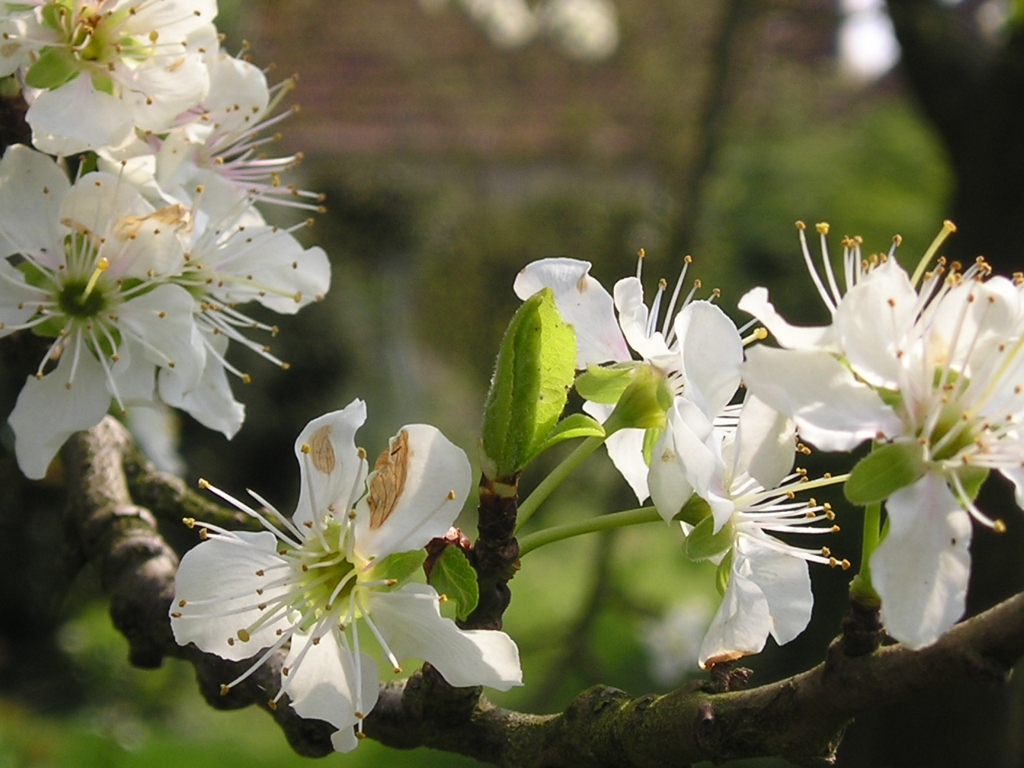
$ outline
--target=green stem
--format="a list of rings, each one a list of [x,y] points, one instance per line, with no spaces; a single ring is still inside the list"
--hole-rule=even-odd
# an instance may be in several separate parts
[[[662,518],[655,508],[649,506],[600,516],[576,522],[553,527],[534,533],[522,538],[519,543],[519,558],[538,548],[554,542],[585,534],[645,523],[662,521]]]
[[[881,502],[876,502],[865,506],[862,546],[862,556],[860,570],[851,587],[851,592],[854,596],[878,601],[879,597],[872,584],[870,569],[870,558],[880,542],[881,526]]]
[[[573,471],[606,440],[606,436],[593,436],[587,438],[579,445],[550,473],[518,507],[517,517],[516,532],[520,530],[532,516],[538,508],[562,482]]]

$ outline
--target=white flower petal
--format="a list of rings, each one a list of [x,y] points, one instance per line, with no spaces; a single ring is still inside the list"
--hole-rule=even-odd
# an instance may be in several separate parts
[[[332,746],[336,752],[345,753],[353,751],[359,744],[359,739],[356,737],[354,728],[350,727],[344,727],[334,732],[331,736]]]
[[[411,583],[391,592],[372,591],[369,606],[371,617],[398,659],[415,658],[429,662],[438,670],[448,683],[456,687],[483,685],[503,691],[523,683],[517,647],[508,635],[501,631],[459,629],[454,622],[440,615],[438,594],[432,587]]]
[[[120,99],[95,88],[88,74],[81,74],[69,82],[55,89],[41,92],[26,114],[26,120],[32,128],[32,142],[35,147],[50,154],[65,156],[102,147],[121,144],[131,136],[133,126],[130,110]]]
[[[835,332],[833,326],[809,327],[800,327],[789,324],[775,309],[773,305],[768,299],[768,290],[763,287],[756,287],[745,294],[738,303],[738,308],[754,316],[775,338],[782,347],[789,349],[815,349],[835,351]]]
[[[564,321],[573,326],[576,335],[577,355],[576,369],[583,369],[592,364],[629,361],[631,357],[615,317],[612,298],[599,282],[589,275],[591,263],[567,258],[551,258],[532,262],[517,275],[514,285],[515,294],[523,301],[547,286],[552,289],[557,307]]]
[[[194,141],[205,142],[212,136],[221,136],[235,132],[251,129],[257,120],[261,120],[268,106],[270,98],[266,77],[261,69],[249,62],[220,53],[208,65],[210,76],[210,88],[201,108],[216,119],[196,120],[183,126],[183,133]]]
[[[126,30],[134,36],[146,38],[151,30],[159,31],[162,37],[172,40],[179,38],[184,39],[209,25],[217,15],[218,11],[216,0],[165,0],[155,3],[137,1],[121,5],[131,5],[134,12],[126,21]]]
[[[870,561],[872,582],[882,599],[881,616],[889,635],[913,648],[920,648],[936,642],[964,613],[970,566],[969,546],[972,532],[969,515],[962,509],[940,475],[930,472],[913,484],[894,492],[885,504],[890,523],[889,533],[875,551]]]
[[[1018,466],[1012,467],[1006,467],[999,469],[1002,475],[1013,483],[1015,495],[1015,500],[1019,508],[1024,509],[1024,467]],[[1024,446],[1017,440],[1018,455],[1024,455]]]
[[[618,281],[613,288],[615,306],[618,312],[618,322],[629,346],[644,358],[664,370],[675,370],[678,366],[678,357],[667,345],[661,332],[656,330],[648,336],[649,309],[644,302],[642,282],[636,277],[627,277]]]
[[[890,406],[886,405],[872,389],[857,380],[852,373],[829,353],[820,351],[783,350],[758,345],[748,350],[746,362],[741,366],[741,373],[748,390],[779,412],[788,416],[796,422],[802,439],[826,451],[850,450],[864,441],[880,435],[890,436],[902,434],[903,424]]]
[[[146,359],[143,348],[130,337],[124,339],[118,350],[119,358],[111,368],[111,379],[108,383],[108,388],[117,391],[110,394],[118,396],[123,404],[154,404],[158,366]]]
[[[130,299],[118,308],[118,326],[123,334],[134,337],[145,358],[156,365],[173,369],[178,377],[184,390],[189,391],[197,385],[206,362],[206,353],[200,336],[196,330],[192,311],[194,303],[192,296],[181,286],[164,284]]]
[[[160,133],[170,128],[176,118],[199,104],[209,91],[209,73],[199,53],[182,53],[171,56],[153,57],[145,66],[121,71],[123,82],[122,97],[135,125],[142,130]]]
[[[192,548],[183,557],[176,576],[174,602],[171,607],[171,623],[176,642],[182,645],[193,643],[202,650],[229,660],[240,660],[252,657],[279,640],[277,629],[287,630],[290,625],[284,613],[266,622],[266,611],[259,610],[258,604],[273,605],[276,599],[286,594],[288,588],[267,586],[280,572],[281,559],[276,553],[278,540],[271,532],[235,532],[233,541],[216,535]],[[238,636],[239,630],[249,628],[262,619],[265,623],[258,628],[249,630],[250,640],[243,642]]]
[[[894,259],[889,259],[871,271],[856,285],[848,291],[836,310],[835,325],[842,353],[859,376],[873,386],[895,389],[899,384],[899,371],[901,363],[897,355],[908,331],[914,325],[918,296],[906,274]]]
[[[239,303],[255,300],[271,310],[283,314],[295,314],[299,309],[320,298],[327,292],[330,282],[330,265],[324,250],[318,247],[304,249],[290,233],[283,229],[265,227],[258,229],[247,228],[230,239],[226,245],[217,240],[215,260],[198,249],[194,255],[217,274],[229,275],[237,279],[226,280],[224,286],[212,290],[213,294],[227,303]]]
[[[760,589],[746,577],[735,572],[735,567],[721,604],[706,634],[701,646],[698,659],[700,666],[705,669],[714,664],[738,659],[744,656],[759,653],[763,648],[771,628],[771,619],[766,598]]]
[[[81,350],[73,384],[68,387],[73,361],[73,347],[65,348],[57,368],[39,380],[30,375],[21,391],[9,422],[16,436],[15,451],[19,466],[29,479],[43,479],[50,463],[66,440],[76,431],[90,429],[100,422],[107,411],[111,400],[104,371],[98,360],[86,349]]]
[[[7,260],[0,257],[0,337],[6,336],[18,330],[18,326],[32,318],[37,312],[38,302],[43,294],[39,290],[28,285],[23,272],[11,266]]]
[[[742,342],[735,325],[721,309],[707,301],[695,301],[686,306],[675,318],[675,331],[680,347],[685,385],[684,397],[696,403],[709,417],[714,418],[730,401],[738,388],[740,380],[739,367],[743,360]]]
[[[796,428],[794,422],[772,408],[749,392],[740,414],[737,434],[740,465],[765,489],[776,488],[792,469],[795,457]]]
[[[287,694],[290,698],[292,708],[303,718],[325,720],[340,729],[351,729],[360,719],[356,716],[357,705],[363,708],[360,714],[365,715],[371,711],[379,695],[379,676],[375,662],[365,654],[360,654],[360,697],[356,696],[356,673],[353,656],[332,629],[314,645],[310,633],[295,633],[285,664],[289,670]],[[349,743],[347,738],[342,738],[342,745]],[[301,662],[295,664],[301,655]]]
[[[744,535],[738,538],[734,553],[734,569],[739,559],[745,558],[748,564],[739,568],[749,568],[749,579],[760,589],[766,600],[771,620],[770,634],[781,645],[786,644],[804,631],[810,621],[813,605],[813,598],[807,562],[799,557],[788,555],[758,540],[763,534],[758,537]]]
[[[203,334],[197,328],[193,332],[218,355],[207,353],[206,362],[199,379],[191,389],[185,389],[186,380],[175,369],[161,368],[158,377],[158,388],[161,399],[168,404],[185,411],[206,427],[220,432],[230,440],[241,427],[245,416],[245,406],[234,399],[227,373],[217,355],[223,356],[228,346],[228,340],[222,335]]]
[[[651,499],[659,513],[666,522],[671,522],[691,497],[694,490],[680,459],[680,452],[675,445],[674,430],[666,429],[652,449],[651,462],[648,478]]]
[[[63,256],[60,239],[62,231],[59,212],[60,202],[67,194],[71,186],[66,174],[51,158],[22,145],[14,145],[7,149],[0,163],[0,257],[16,253],[36,254],[46,264],[57,264]],[[49,258],[38,252],[42,249],[50,254]]]
[[[605,447],[613,464],[630,486],[641,504],[649,497],[648,482],[648,466],[644,458],[643,447],[646,430],[637,428],[625,428],[615,432],[605,440]],[[584,401],[583,410],[600,423],[604,423],[616,407],[613,405]]]
[[[366,476],[367,461],[355,446],[355,433],[366,421],[366,407],[364,401],[356,399],[343,409],[326,414],[310,422],[296,440],[294,451],[300,465],[301,483],[299,502],[293,518],[297,526],[312,522],[319,525],[326,514],[342,517],[348,514],[363,491],[363,482]]]
[[[452,443],[434,426],[413,423],[402,428],[376,462],[367,480],[367,495],[359,501],[354,528],[356,553],[365,559],[386,557],[392,553],[410,551],[424,547],[431,539],[442,536],[447,532],[468,499],[472,481],[471,467],[464,451]]]

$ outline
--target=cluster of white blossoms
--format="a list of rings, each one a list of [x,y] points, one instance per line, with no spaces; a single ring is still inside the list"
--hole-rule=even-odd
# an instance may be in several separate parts
[[[422,581],[426,543],[447,533],[470,493],[471,471],[467,456],[430,425],[403,426],[378,459],[369,475],[365,451],[355,445],[355,433],[365,420],[365,405],[357,399],[344,409],[312,420],[294,444],[303,484],[295,515],[286,518],[253,493],[262,509],[257,510],[211,487],[212,491],[263,523],[268,531],[257,533],[232,532],[199,522],[204,540],[182,557],[170,619],[176,640],[232,660],[255,659],[239,677],[223,686],[225,694],[287,645],[280,688],[271,701],[272,708],[286,695],[299,716],[324,720],[338,728],[331,740],[338,751],[351,751],[362,734],[362,721],[378,701],[379,679],[376,662],[361,646],[361,625],[397,674],[403,658],[429,661],[452,686],[486,685],[503,691],[522,683],[518,649],[503,631],[463,630],[439,612],[443,597]]]
[[[1024,439],[1024,305],[1021,278],[990,277],[990,268],[981,260],[967,267],[931,260],[940,242],[953,228],[949,222],[910,276],[890,254],[864,260],[858,240],[845,241],[843,292],[833,272],[825,241],[828,225],[817,225],[822,241],[823,268],[815,269],[800,225],[804,253],[813,281],[833,320],[823,327],[794,327],[779,317],[762,287],[748,293],[738,305],[766,325],[782,348],[758,347],[750,351],[741,373],[750,391],[796,422],[802,438],[824,450],[849,450],[871,439],[879,460],[865,459],[865,468],[887,468],[888,483],[880,483],[874,496],[885,501],[888,531],[870,558],[871,581],[881,600],[882,618],[890,635],[916,648],[930,644],[950,628],[964,612],[970,565],[971,519],[999,532],[1003,521],[990,519],[973,501],[989,470],[996,469],[1015,485],[1017,505],[1024,507]]]
[[[621,386],[610,398],[587,402],[583,408],[610,428],[606,444],[610,457],[642,503],[649,496],[666,522],[679,520],[687,537],[687,554],[693,559],[717,562],[725,595],[700,648],[699,659],[702,668],[761,651],[769,633],[781,644],[798,636],[808,624],[813,604],[807,562],[849,567],[823,547],[802,548],[778,538],[777,534],[820,534],[835,530],[829,505],[795,500],[795,493],[819,486],[793,467],[798,448],[793,422],[753,396],[738,405],[731,404],[739,389],[745,342],[731,319],[712,301],[694,299],[699,283],[683,297],[685,266],[662,314],[667,285],[662,280],[651,308],[644,303],[640,272],[617,282],[611,296],[589,273],[590,263],[560,257],[530,263],[517,277],[514,291],[523,299],[550,287],[563,320],[572,325],[577,337],[577,368],[595,374],[604,363],[624,373],[644,365],[667,396],[663,421],[654,427],[612,426]],[[700,519],[681,520],[680,513],[696,499],[701,499]]]
[[[331,277],[328,259],[320,247],[305,248],[294,235],[308,220],[288,229],[269,225],[256,205],[265,201],[313,211],[321,209],[319,196],[281,183],[281,174],[293,168],[302,157],[265,158],[266,132],[289,113],[274,113],[291,80],[270,88],[260,68],[220,51],[214,0],[31,0],[0,3],[0,75],[16,79],[30,105],[27,114],[35,147],[11,146],[0,162],[0,274],[0,336],[28,329],[52,342],[23,389],[11,418],[19,467],[31,478],[39,478],[70,433],[96,425],[113,403],[121,414],[131,405],[162,403],[183,409],[199,421],[231,438],[244,421],[244,408],[233,396],[227,374],[250,379],[224,357],[232,340],[278,365],[288,367],[249,331],[274,335],[276,328],[251,318],[240,306],[253,301],[277,313],[292,314],[326,294]],[[72,178],[62,157],[76,154],[78,171]]]

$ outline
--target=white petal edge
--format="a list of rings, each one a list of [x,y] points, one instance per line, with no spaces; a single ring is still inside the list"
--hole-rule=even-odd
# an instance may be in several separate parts
[[[381,455],[367,479],[367,495],[357,503],[354,527],[356,553],[364,559],[386,557],[392,553],[410,551],[424,547],[431,539],[442,536],[447,532],[467,501],[472,484],[471,466],[464,451],[452,443],[434,426],[422,424],[404,426],[389,442],[389,448]],[[394,472],[381,460],[389,456]]]
[[[889,533],[874,552],[870,561],[873,584],[882,599],[881,618],[889,634],[912,648],[922,648],[934,642],[953,626],[964,613],[970,568],[971,521],[969,516],[959,505],[940,474],[930,472],[914,483],[893,493],[885,504],[890,523]]]
[[[492,630],[462,630],[451,620],[440,616],[438,593],[431,587],[419,584],[408,584],[393,592],[372,591],[368,606],[373,620],[398,659],[413,658],[422,659],[435,667],[450,685],[457,687],[483,685],[502,691],[523,684],[517,646],[506,633]]]

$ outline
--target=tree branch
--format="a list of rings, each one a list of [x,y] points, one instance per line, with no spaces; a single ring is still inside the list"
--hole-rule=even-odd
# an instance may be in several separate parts
[[[753,689],[718,693],[709,684],[689,686],[665,695],[636,697],[603,685],[585,691],[561,714],[540,716],[498,708],[477,694],[477,689],[451,689],[428,667],[402,682],[383,686],[379,703],[365,721],[366,734],[396,748],[428,747],[466,755],[509,768],[686,766],[698,761],[779,755],[804,766],[831,763],[846,726],[855,716],[932,688],[966,681],[1001,682],[1024,652],[1024,593],[956,626],[933,646],[916,652],[897,644],[858,656],[847,655],[840,640],[831,645],[824,663],[802,674]],[[183,658],[195,666],[200,689],[211,706],[227,709],[256,704],[268,710],[297,752],[312,757],[330,752],[330,725],[299,718],[284,701],[275,709],[267,703],[279,688],[283,651],[226,696],[220,696],[220,684],[238,675],[250,662],[232,663],[174,643],[168,617],[177,558],[158,533],[152,513],[132,502],[125,466],[138,469],[129,437],[121,425],[109,417],[94,429],[72,436],[64,451],[69,493],[68,532],[98,572],[111,597],[111,612],[116,626],[129,640],[133,665],[155,667],[165,656]]]
[[[958,148],[971,141],[975,133],[978,109],[986,98],[986,83],[991,70],[993,52],[955,9],[941,5],[933,0],[888,0],[888,9],[901,50],[901,65],[925,112],[938,129],[949,146]]]

